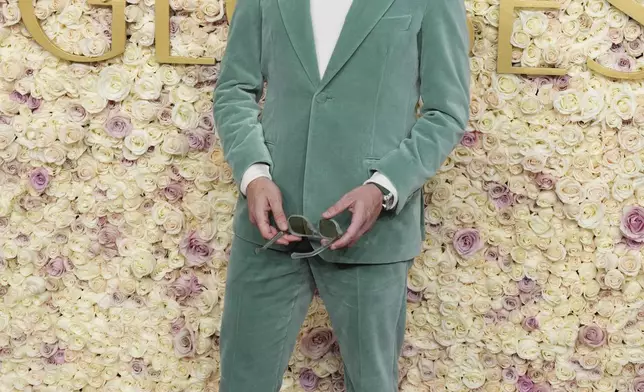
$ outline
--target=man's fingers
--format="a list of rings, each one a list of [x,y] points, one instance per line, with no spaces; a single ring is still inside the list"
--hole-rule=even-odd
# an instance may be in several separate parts
[[[360,230],[364,224],[365,214],[364,208],[360,204],[356,204],[354,211],[353,211],[351,223],[349,227],[342,237],[335,242],[331,247],[332,250],[338,249],[346,246],[353,241],[358,239]]]
[[[264,206],[258,206],[255,214],[255,218],[257,222],[257,226],[260,232],[265,239],[270,239],[276,234],[276,230],[270,226],[269,219],[269,214],[268,216],[269,210]]]
[[[269,197],[268,201],[272,212],[273,217],[278,227],[282,231],[287,231],[288,229],[287,219],[283,210],[281,199],[276,197]]]
[[[322,214],[323,218],[328,219],[332,218],[345,210],[350,206],[353,201],[349,196],[345,195],[340,200],[330,207]]]

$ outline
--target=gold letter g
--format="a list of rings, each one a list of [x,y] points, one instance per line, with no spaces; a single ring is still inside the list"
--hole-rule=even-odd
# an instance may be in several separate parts
[[[19,6],[21,13],[23,22],[34,39],[45,49],[57,57],[73,62],[97,62],[112,58],[117,56],[124,52],[125,48],[126,35],[125,14],[125,0],[88,0],[89,4],[101,6],[111,6],[113,14],[112,17],[112,35],[111,50],[103,55],[95,57],[89,57],[72,54],[64,51],[58,47],[46,36],[35,15],[35,11],[32,0],[19,0]]]

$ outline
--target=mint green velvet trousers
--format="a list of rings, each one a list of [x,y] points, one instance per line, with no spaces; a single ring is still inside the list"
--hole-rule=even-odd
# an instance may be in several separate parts
[[[276,392],[280,390],[284,373],[295,345],[300,328],[305,318],[316,287],[330,316],[344,365],[346,392],[398,392],[398,361],[404,337],[406,314],[406,279],[412,260],[385,264],[334,264],[317,257],[307,259],[293,260],[288,252],[269,250],[256,255],[253,250],[258,246],[234,236],[228,269],[220,339],[221,361],[220,392]],[[308,243],[302,242],[298,251],[302,250]]]

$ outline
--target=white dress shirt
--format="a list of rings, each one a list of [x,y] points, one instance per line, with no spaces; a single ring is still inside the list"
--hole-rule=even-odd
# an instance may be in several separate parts
[[[353,1],[351,0],[298,0],[301,1],[310,1],[310,8],[316,54],[321,79],[322,78],[331,57],[340,34],[347,14]],[[260,177],[266,177],[271,178],[269,166],[261,163],[257,163],[250,166],[243,175],[240,187],[241,194],[246,194],[247,185],[253,180]],[[388,178],[379,172],[375,172],[365,183],[377,183],[390,191],[393,196],[394,206],[397,202],[397,193],[395,187]]]

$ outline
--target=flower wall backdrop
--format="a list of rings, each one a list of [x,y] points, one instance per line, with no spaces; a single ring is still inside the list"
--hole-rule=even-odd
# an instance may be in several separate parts
[[[529,77],[495,74],[500,0],[466,0],[476,37],[471,60],[473,91],[470,130],[437,176],[427,183],[427,242],[409,275],[408,338],[400,362],[401,391],[644,391],[644,275],[642,264],[644,237],[644,81],[609,80],[586,69],[587,56],[616,71],[644,70],[644,32],[639,24],[603,0],[560,0],[561,11],[516,11],[512,40],[514,65],[569,67],[568,77]],[[21,22],[16,0],[0,1],[0,391],[218,391],[218,337],[236,190],[213,128],[212,95],[219,67],[160,65],[154,59],[154,2],[150,0],[127,1],[128,42],[124,56],[102,63],[74,64],[55,58],[33,42]],[[343,391],[342,365],[323,304],[315,298],[284,380],[284,391]],[[109,50],[111,11],[76,0],[38,0],[35,11],[47,35],[65,51],[94,57]],[[228,28],[222,0],[170,0],[172,54],[222,59]]]

